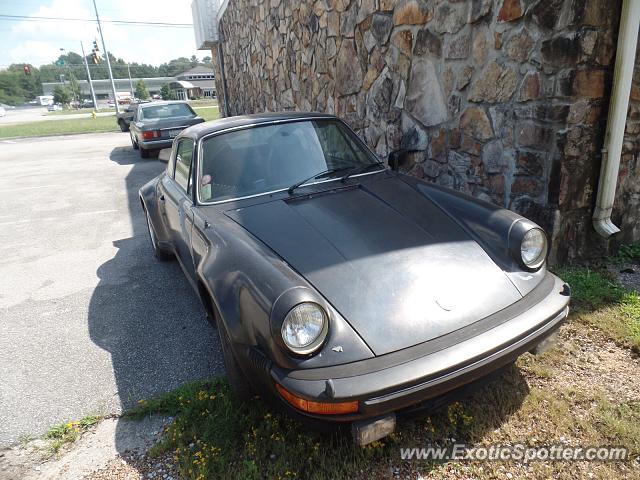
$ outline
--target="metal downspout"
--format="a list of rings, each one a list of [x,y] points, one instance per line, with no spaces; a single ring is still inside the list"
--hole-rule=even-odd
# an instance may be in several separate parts
[[[629,99],[631,89],[640,21],[640,0],[623,0],[610,105],[604,144],[602,151],[602,162],[595,209],[592,218],[594,229],[602,236],[607,238],[619,232],[619,228],[611,221],[611,215],[614,203],[627,115]]]

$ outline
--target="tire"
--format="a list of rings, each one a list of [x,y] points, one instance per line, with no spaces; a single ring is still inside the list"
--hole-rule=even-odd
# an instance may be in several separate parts
[[[218,329],[222,350],[227,378],[233,394],[238,402],[244,403],[251,399],[254,393],[249,383],[241,369],[233,353],[230,340],[224,325],[219,325]]]
[[[134,139],[134,138],[131,133],[130,135],[130,139],[132,144],[133,149],[135,150],[139,149],[139,147],[137,143]]]
[[[129,131],[129,127],[124,120],[120,119],[118,122],[118,124],[122,132],[126,132]]]
[[[139,147],[140,157],[145,159],[150,157],[150,150],[143,148]]]
[[[167,261],[172,258],[171,254],[164,251],[159,247],[156,235],[154,230],[147,210],[144,207],[144,211],[147,223],[148,231],[153,253],[156,258],[161,261]]]

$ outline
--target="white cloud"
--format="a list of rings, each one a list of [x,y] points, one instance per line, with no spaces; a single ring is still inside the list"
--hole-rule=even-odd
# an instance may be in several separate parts
[[[52,62],[58,57],[60,48],[80,53],[80,41],[84,42],[87,53],[91,48],[91,43],[98,35],[95,23],[60,21],[21,21],[13,25],[8,35],[9,48],[0,52],[0,64],[26,62],[38,65]],[[194,54],[201,57],[209,54],[205,51],[198,52],[195,48],[194,32],[192,28],[165,28],[132,26],[103,22],[102,26],[107,46],[112,54],[127,61],[142,63],[159,64],[180,56],[189,57]],[[192,23],[190,4],[191,0],[154,1],[150,0],[103,0],[97,2],[101,20],[115,20],[184,23]],[[32,16],[61,17],[72,18],[95,18],[92,0],[53,0],[49,5],[44,5],[28,14]]]

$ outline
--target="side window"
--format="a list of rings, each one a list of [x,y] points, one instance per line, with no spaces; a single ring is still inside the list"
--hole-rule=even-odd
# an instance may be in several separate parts
[[[187,138],[180,140],[177,147],[175,159],[175,181],[183,188],[185,192],[189,192],[189,184],[190,172],[192,160],[194,144],[193,140]]]

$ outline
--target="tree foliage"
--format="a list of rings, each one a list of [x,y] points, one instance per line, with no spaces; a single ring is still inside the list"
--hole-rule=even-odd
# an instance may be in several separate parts
[[[67,104],[71,103],[71,94],[67,88],[61,85],[57,85],[54,89],[54,100],[53,98],[54,103]]]
[[[163,84],[160,91],[160,94],[163,100],[167,100],[171,99],[171,92],[168,84]]]
[[[149,94],[146,86],[144,81],[143,80],[139,80],[136,84],[135,90],[135,94],[138,99],[145,100],[149,98]]]
[[[24,75],[23,64],[14,64],[4,70],[0,70],[0,103],[12,105],[23,103],[42,94],[42,82],[60,82],[60,75],[64,75],[68,82],[73,82],[72,78],[79,80],[87,80],[86,72],[82,56],[74,52],[68,52],[51,63],[37,67],[30,64],[32,75]],[[147,64],[129,63],[132,77],[143,78],[172,77],[198,65],[210,65],[211,57],[205,57],[200,61],[194,54],[191,58],[180,57],[157,66]],[[97,65],[93,64],[90,54],[86,57],[93,79],[108,79],[108,74],[106,59]],[[109,54],[114,78],[128,78],[127,63],[122,59]]]

